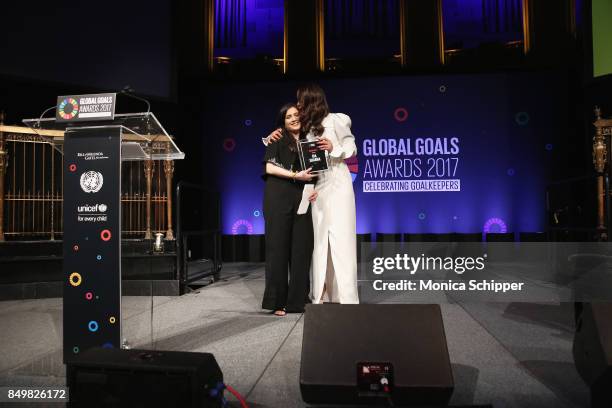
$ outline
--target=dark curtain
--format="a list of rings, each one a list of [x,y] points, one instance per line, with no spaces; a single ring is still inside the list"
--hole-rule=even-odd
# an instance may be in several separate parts
[[[399,9],[398,0],[326,0],[325,7],[325,27],[326,37],[331,40],[376,39],[396,39],[399,28]]]
[[[247,43],[246,16],[246,0],[215,0],[215,48],[230,48],[245,47]]]
[[[482,0],[483,28],[483,32],[489,33],[522,32],[522,19],[521,0]]]

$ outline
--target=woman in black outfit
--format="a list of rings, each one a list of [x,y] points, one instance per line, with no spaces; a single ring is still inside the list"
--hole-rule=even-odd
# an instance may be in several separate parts
[[[275,315],[283,316],[288,312],[303,312],[310,288],[309,276],[313,245],[313,230],[310,206],[305,214],[299,215],[297,212],[305,184],[313,180],[314,175],[310,174],[310,169],[302,169],[297,151],[297,143],[302,137],[298,108],[293,104],[287,104],[281,108],[276,125],[281,129],[283,136],[279,142],[268,144],[264,158],[264,177],[265,182],[264,205],[266,257],[266,285],[262,305],[264,309],[273,310]],[[315,192],[308,198],[312,201],[317,198]]]

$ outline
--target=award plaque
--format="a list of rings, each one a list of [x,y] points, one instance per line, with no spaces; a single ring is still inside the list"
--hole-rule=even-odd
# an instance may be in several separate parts
[[[316,173],[326,171],[328,168],[328,151],[321,149],[317,146],[317,140],[308,140],[306,141],[300,141],[298,144],[299,155],[301,164],[304,169],[312,168],[311,173]]]

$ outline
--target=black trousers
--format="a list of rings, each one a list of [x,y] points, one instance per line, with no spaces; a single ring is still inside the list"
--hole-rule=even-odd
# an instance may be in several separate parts
[[[302,195],[303,185],[286,180],[269,176],[266,182],[264,202],[266,258],[265,289],[262,305],[262,309],[277,310],[285,308],[289,312],[302,312],[307,301],[310,288],[310,279],[309,275],[313,248],[313,228],[310,207],[306,214],[298,215],[297,211]]]

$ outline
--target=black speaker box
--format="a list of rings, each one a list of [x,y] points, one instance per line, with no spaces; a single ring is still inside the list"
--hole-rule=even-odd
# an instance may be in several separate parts
[[[122,406],[141,407],[159,406],[168,407],[221,407],[222,391],[219,386],[223,381],[222,373],[213,355],[208,353],[132,350],[96,348],[80,354],[77,360],[67,365],[67,384],[69,388],[70,407]]]
[[[612,407],[612,303],[584,303],[580,314],[577,319],[573,348],[573,354],[577,370],[581,376],[590,387],[592,407]]]
[[[324,304],[306,306],[301,360],[300,385],[302,396],[305,402],[315,404],[373,404],[378,403],[400,405],[447,405],[454,389],[454,384],[443,324],[439,305],[414,305],[398,304],[352,305]]]

